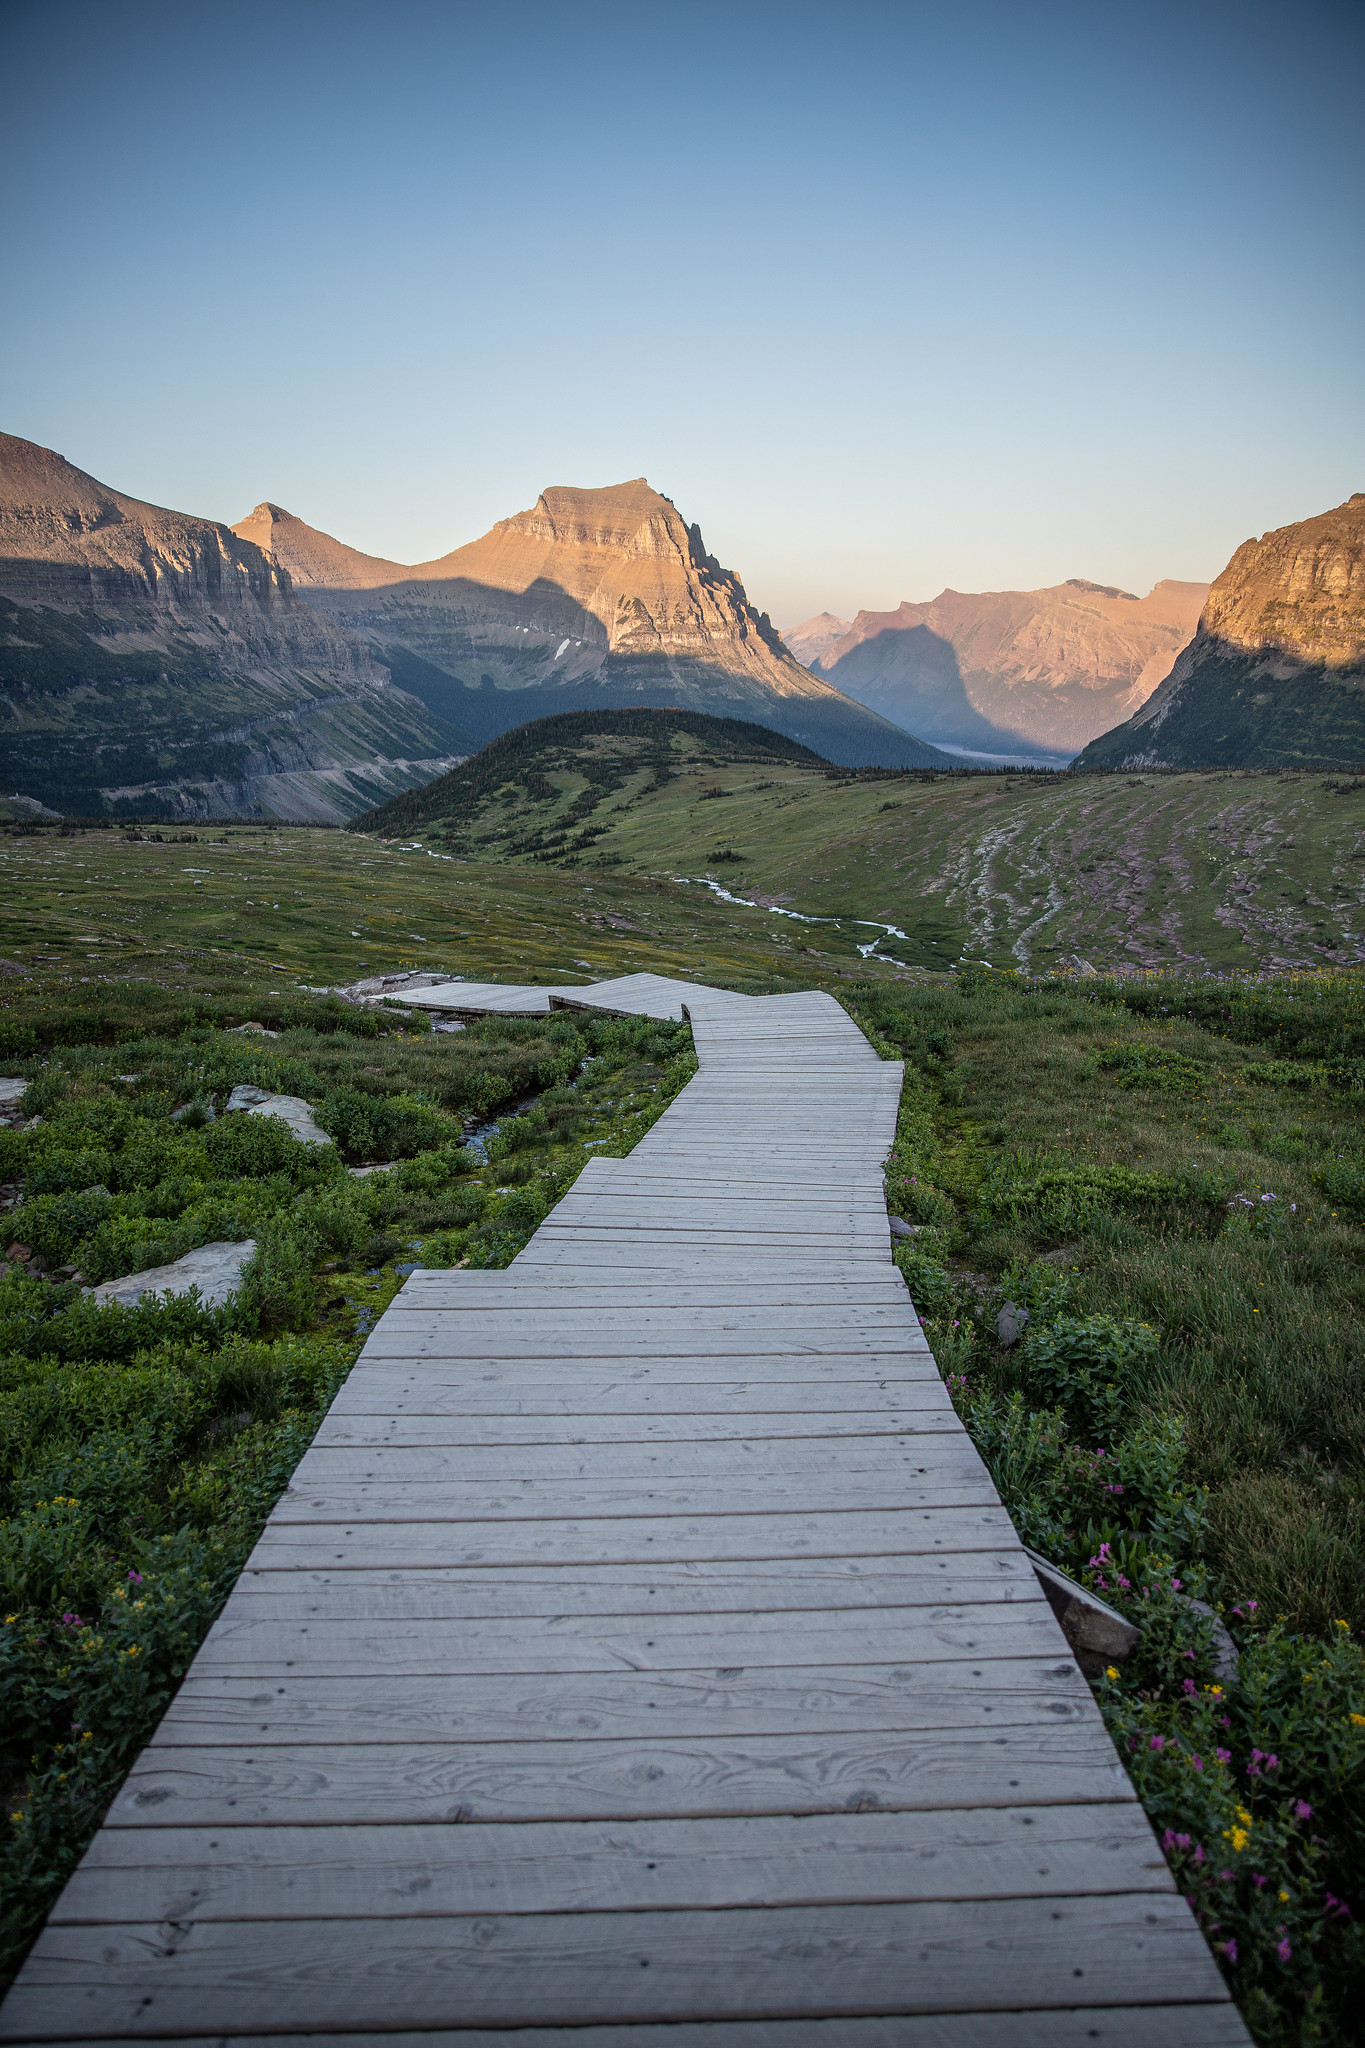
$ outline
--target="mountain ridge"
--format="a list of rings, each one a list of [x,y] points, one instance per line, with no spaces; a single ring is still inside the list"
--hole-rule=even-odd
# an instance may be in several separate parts
[[[1162,683],[1130,719],[1092,741],[1078,759],[1077,767],[1238,766],[1332,767],[1365,764],[1365,493],[1356,493],[1335,508],[1244,541],[1211,586],[1193,638]]]
[[[933,766],[938,751],[797,663],[768,618],[750,603],[741,580],[707,551],[698,524],[687,525],[672,501],[638,478],[605,487],[548,486],[531,507],[496,523],[487,533],[426,563],[405,566],[365,556],[266,500],[233,530],[259,540],[294,577],[306,601],[367,644],[397,679],[445,718],[473,728],[485,740],[551,710],[668,703],[763,722],[845,765]]]
[[[0,434],[0,777],[11,787],[63,813],[209,817],[227,812],[335,820],[433,772],[460,752],[460,737],[394,684],[366,650],[296,596],[286,569],[223,524],[147,503],[116,491],[40,444]]]
[[[902,602],[893,612],[860,611],[845,633],[812,656],[815,670],[858,699],[941,746],[1067,756],[1142,703],[1169,670],[1192,632],[1208,586],[1164,578],[1144,597],[1080,577],[1040,589],[969,593],[947,587],[932,600]],[[792,630],[789,638],[812,648],[820,635],[820,617]]]

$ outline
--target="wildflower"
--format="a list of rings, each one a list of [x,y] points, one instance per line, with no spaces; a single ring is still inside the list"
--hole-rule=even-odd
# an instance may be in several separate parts
[[[1238,1960],[1238,1949],[1236,1939],[1231,1937],[1228,1940],[1218,1945],[1230,1964],[1236,1964]]]
[[[136,1571],[130,1569],[127,1573],[127,1580],[134,1585],[141,1585],[143,1582],[143,1575]]]
[[[131,1658],[141,1653],[138,1645],[132,1645],[125,1650],[124,1655]]]
[[[1365,1714],[1352,1712],[1349,1717],[1351,1724],[1360,1727],[1365,1727]],[[9,1617],[10,1620],[15,1617]]]
[[[1235,1851],[1239,1853],[1245,1848],[1249,1839],[1249,1833],[1244,1828],[1235,1828],[1224,1831],[1224,1838],[1230,1840]]]
[[[1231,1752],[1225,1748],[1220,1746],[1215,1748],[1215,1754],[1218,1762],[1225,1765],[1231,1762]]]
[[[1313,1809],[1309,1803],[1300,1799],[1295,1802],[1293,1811],[1296,1819],[1302,1822],[1311,1819]]]
[[[1336,1628],[1349,1631],[1349,1624],[1346,1620],[1340,1619],[1336,1619],[1333,1624]]]
[[[1281,1939],[1276,1945],[1276,1952],[1282,1962],[1288,1962],[1292,1954],[1292,1947],[1287,1937]]]
[[[1278,1894],[1279,1901],[1283,1903],[1288,1903],[1290,1899],[1290,1895],[1288,1891],[1281,1889]]]
[[[1263,1874],[1253,1874],[1253,1883],[1258,1890],[1263,1890],[1267,1882],[1267,1877]]]
[[[1165,1737],[1159,1734],[1154,1734],[1150,1740],[1150,1747],[1157,1752],[1164,1750],[1165,1744]]]

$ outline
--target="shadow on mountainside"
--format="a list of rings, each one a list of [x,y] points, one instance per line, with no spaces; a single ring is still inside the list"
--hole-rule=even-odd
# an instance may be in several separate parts
[[[813,671],[840,690],[931,745],[963,748],[982,753],[1024,753],[1051,760],[1060,749],[1044,745],[1016,726],[997,723],[980,712],[971,701],[954,644],[922,623],[911,627],[885,629],[859,643],[830,668],[813,663]]]
[[[1245,650],[1202,630],[1170,675],[1135,716],[1089,743],[1077,760],[1077,768],[1207,767],[1324,769],[1365,766],[1365,670],[1333,668],[1306,662],[1284,649]]]

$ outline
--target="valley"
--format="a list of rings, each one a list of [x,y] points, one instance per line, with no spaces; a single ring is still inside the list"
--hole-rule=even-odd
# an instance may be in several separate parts
[[[874,934],[846,922],[865,918],[900,928],[876,952],[904,969],[944,973],[963,960],[1030,972],[1099,969],[1282,970],[1365,960],[1365,784],[1349,778],[1198,773],[1117,778],[1046,775],[841,776],[800,762],[731,760],[680,727],[665,748],[656,737],[598,733],[558,743],[551,722],[513,737],[496,785],[463,799],[464,768],[358,822],[360,828],[412,837],[471,861],[496,859],[507,874],[553,875],[564,860],[593,866],[617,888],[648,883],[672,896],[682,883],[700,900],[707,878],[758,907],[726,906],[740,929],[765,932],[769,956],[803,973],[838,972]],[[775,908],[844,922],[808,927],[771,914]]]

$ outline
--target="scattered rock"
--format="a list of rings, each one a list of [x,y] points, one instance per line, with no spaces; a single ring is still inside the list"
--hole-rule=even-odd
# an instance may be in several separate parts
[[[248,1021],[237,1027],[232,1027],[232,1035],[238,1035],[248,1033],[257,1034],[274,1040],[280,1036],[279,1032],[269,1028],[257,1021]]]
[[[901,1240],[910,1238],[917,1234],[920,1226],[911,1226],[902,1218],[898,1216],[889,1216],[889,1222],[890,1234],[893,1240]]]
[[[245,1111],[250,1114],[276,1117],[283,1121],[299,1141],[309,1144],[330,1146],[333,1141],[314,1120],[310,1105],[302,1098],[271,1093],[249,1084],[240,1084],[232,1090],[226,1105],[226,1112]]]
[[[183,1105],[171,1114],[170,1120],[175,1122],[190,1121],[198,1123],[206,1123],[216,1120],[216,1112],[211,1102],[197,1100]]]
[[[1010,1348],[1016,1343],[1030,1320],[1030,1312],[1025,1308],[1017,1306],[1013,1301],[1006,1301],[996,1317],[996,1331],[998,1342],[1005,1348]]]
[[[32,1258],[32,1252],[30,1247],[16,1241],[10,1245],[5,1256],[9,1260],[16,1263],[26,1263]]]
[[[21,1078],[13,1077],[2,1077],[0,1081],[0,1108],[18,1104],[30,1084]]]
[[[1140,1630],[1046,1559],[1024,1546],[1043,1592],[1057,1618],[1082,1670],[1089,1676],[1097,1676],[1109,1662],[1120,1663],[1133,1653],[1143,1638]]]
[[[1212,1623],[1213,1648],[1212,1661],[1216,1677],[1221,1683],[1230,1684],[1236,1681],[1239,1668],[1239,1656],[1235,1643],[1223,1622],[1210,1605],[1191,1596],[1183,1595],[1184,1604]]]
[[[147,1295],[184,1295],[197,1287],[203,1306],[221,1306],[239,1288],[242,1270],[255,1252],[255,1240],[239,1242],[216,1241],[198,1249],[169,1264],[108,1281],[84,1291],[97,1302],[117,1301],[130,1307]]]
[[[352,1177],[366,1177],[376,1172],[386,1172],[392,1170],[399,1162],[395,1160],[368,1164],[346,1169]]]

